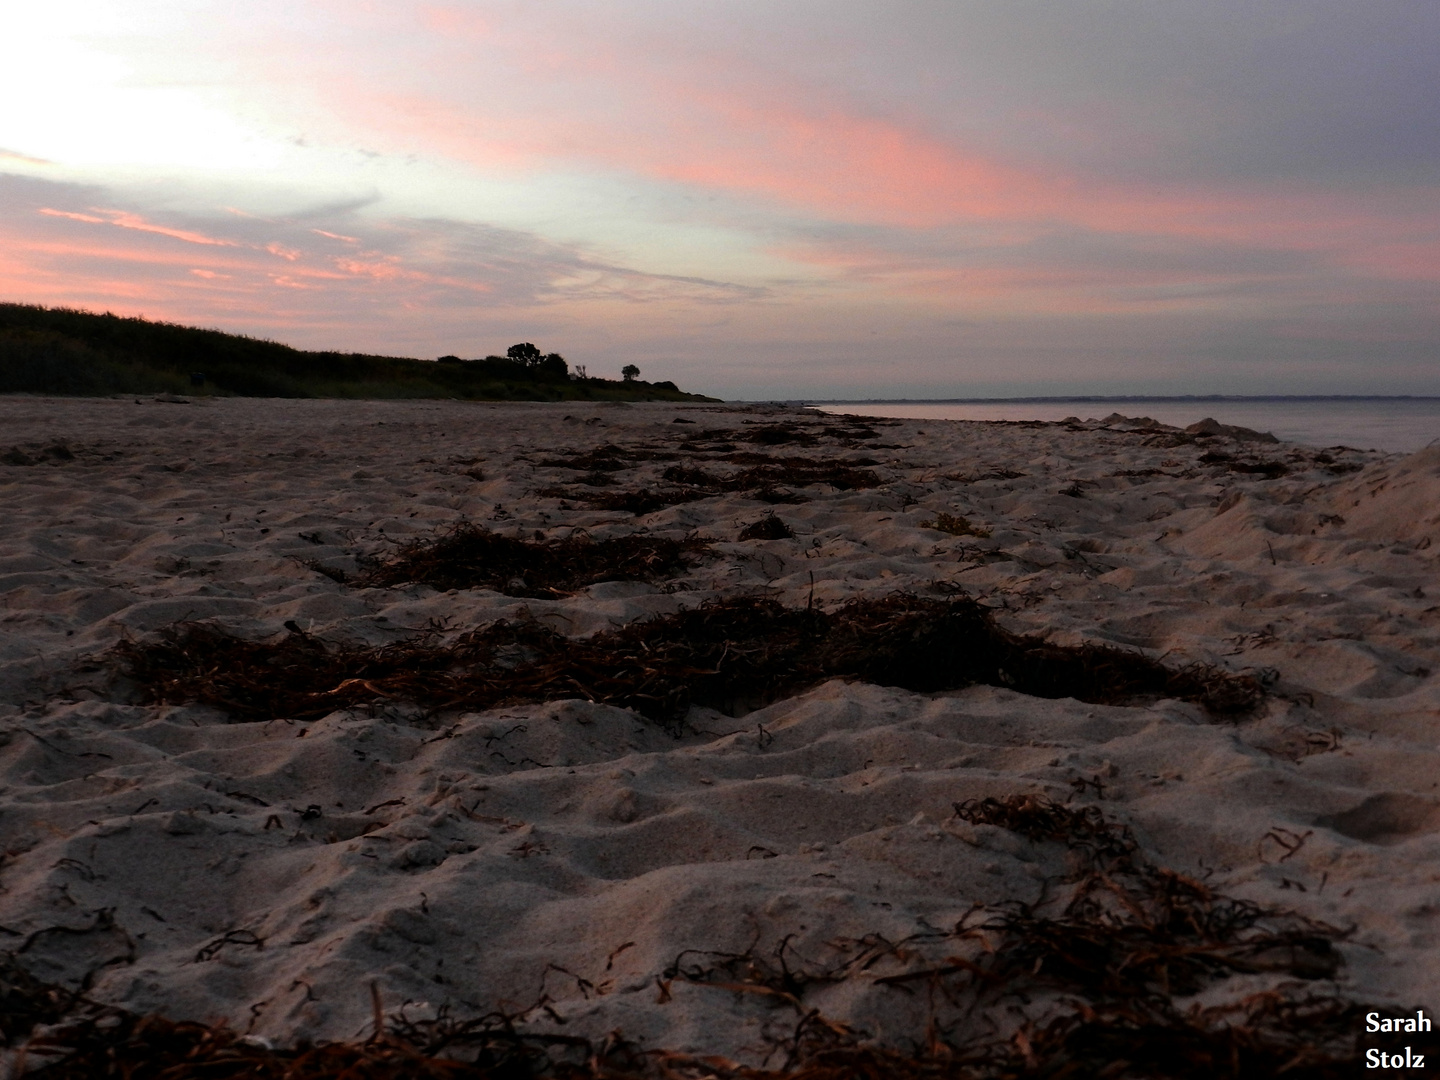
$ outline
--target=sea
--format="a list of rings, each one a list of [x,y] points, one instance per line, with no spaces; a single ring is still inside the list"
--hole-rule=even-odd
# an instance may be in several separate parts
[[[1317,447],[1345,447],[1411,453],[1440,440],[1440,397],[1320,397],[1310,396],[1099,397],[1095,396],[998,399],[807,401],[802,404],[827,412],[879,417],[995,421],[1099,419],[1116,412],[1128,417],[1146,417],[1181,428],[1205,418],[1272,433],[1281,440]]]

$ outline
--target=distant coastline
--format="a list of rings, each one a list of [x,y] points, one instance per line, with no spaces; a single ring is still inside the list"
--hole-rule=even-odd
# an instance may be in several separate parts
[[[483,401],[638,401],[715,402],[715,398],[683,392],[670,381],[641,381],[639,367],[626,364],[620,381],[588,376],[581,365],[572,370],[560,354],[547,355],[529,341],[511,346],[506,354],[473,359],[445,355],[435,360],[329,351],[302,351],[280,343],[217,330],[81,310],[0,302],[0,394],[20,393],[69,396],[101,396],[161,393],[280,398],[401,399],[449,399]]]
[[[795,407],[879,417],[942,420],[1019,422],[1058,422],[1068,417],[1096,418],[1113,414],[1149,418],[1170,426],[1184,427],[1207,418],[1274,434],[1285,441],[1318,446],[1348,445],[1398,452],[1416,452],[1440,438],[1440,395],[1214,395],[1087,395],[992,398],[804,400],[791,403]]]
[[[855,398],[833,399],[809,398],[786,399],[786,404],[827,405],[953,405],[1106,403],[1111,402],[1155,403],[1308,402],[1425,401],[1440,401],[1439,395],[1124,395],[1077,395],[1014,397],[885,398]]]

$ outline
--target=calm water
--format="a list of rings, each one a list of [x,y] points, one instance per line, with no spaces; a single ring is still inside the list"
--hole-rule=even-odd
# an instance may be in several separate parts
[[[1057,421],[1068,416],[1099,419],[1114,412],[1133,417],[1147,416],[1166,424],[1183,427],[1206,417],[1275,434],[1280,439],[1320,447],[1340,445],[1397,452],[1413,452],[1440,438],[1440,398],[1243,398],[1208,400],[1176,398],[1085,399],[855,404],[818,404],[813,407],[829,412],[868,416],[924,419]]]

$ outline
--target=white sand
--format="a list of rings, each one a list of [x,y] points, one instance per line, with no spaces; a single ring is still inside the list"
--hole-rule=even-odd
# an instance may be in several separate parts
[[[1440,1009],[1440,966],[1433,959],[1440,902],[1440,606],[1440,448],[1403,458],[1333,451],[1364,470],[1337,476],[1284,445],[1149,446],[1131,432],[916,421],[878,428],[884,450],[772,447],[773,454],[880,459],[884,488],[850,493],[812,487],[808,503],[777,507],[794,540],[734,542],[768,507],[731,495],[644,516],[565,509],[531,492],[574,476],[535,462],[563,447],[671,445],[685,433],[776,418],[768,409],[225,400],[190,403],[0,398],[0,454],[13,445],[40,464],[0,466],[0,949],[52,925],[95,930],[36,937],[23,959],[39,976],[64,982],[135,945],[134,959],[99,971],[92,994],[125,1007],[230,1023],[279,1040],[367,1034],[373,979],[387,1007],[423,1016],[446,1004],[461,1015],[550,1001],[530,1022],[597,1037],[617,1027],[649,1046],[757,1057],[797,1014],[753,995],[658,978],[684,949],[770,954],[787,933],[796,954],[820,961],[835,940],[952,926],[973,904],[1033,899],[1064,858],[1000,830],[956,823],[952,802],[1025,791],[1072,799],[1077,779],[1101,779],[1105,813],[1135,829],[1149,858],[1243,896],[1358,929],[1343,949],[1342,992]],[[951,582],[1007,608],[1006,624],[1063,642],[1104,641],[1277,678],[1262,714],[1235,724],[1178,701],[1124,709],[1033,698],[989,686],[934,696],[835,681],[738,719],[696,709],[679,741],[627,711],[573,700],[416,724],[413,711],[336,713],[317,722],[233,723],[207,707],[146,707],[95,658],[125,634],[140,638],[177,621],[207,619],[247,635],[279,634],[287,619],[333,640],[392,642],[438,620],[460,630],[526,608],[574,636],[722,595],[765,593],[799,606],[820,603]],[[525,532],[703,534],[723,542],[676,589],[609,582],[556,602],[418,587],[354,591],[304,567],[299,559],[344,560],[463,519]],[[923,1008],[855,979],[810,993],[805,1004],[891,1041],[915,1034]],[[1196,463],[1206,448],[1294,460],[1291,474],[1271,481]],[[994,536],[955,538],[919,525],[942,511],[964,515]],[[1292,856],[1266,836],[1278,828],[1307,839]],[[641,462],[623,484],[657,476],[665,463]],[[74,460],[41,453],[62,442]]]

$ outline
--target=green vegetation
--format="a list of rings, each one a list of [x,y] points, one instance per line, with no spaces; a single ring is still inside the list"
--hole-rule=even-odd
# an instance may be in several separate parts
[[[69,309],[0,303],[0,393],[91,395],[146,393],[198,393],[268,397],[397,398],[455,398],[477,400],[615,400],[709,401],[713,399],[680,391],[673,383],[587,378],[582,367],[573,372],[559,354],[543,354],[531,342],[512,346],[506,355],[470,360],[449,356],[433,361],[350,353],[302,351],[275,342],[174,324]],[[203,387],[192,386],[192,374],[204,374]]]

